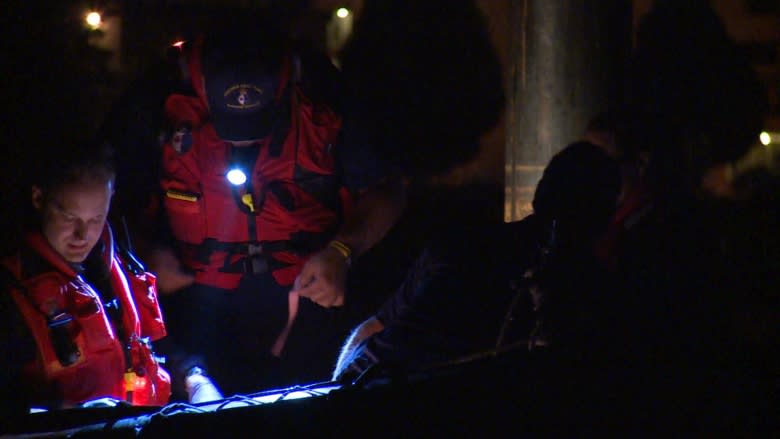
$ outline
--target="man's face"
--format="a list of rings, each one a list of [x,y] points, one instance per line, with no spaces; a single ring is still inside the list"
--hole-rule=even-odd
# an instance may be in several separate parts
[[[35,208],[41,213],[42,221],[42,232],[52,247],[67,261],[71,263],[79,263],[83,262],[98,240],[105,224],[113,191],[113,183],[109,181],[105,182],[94,181],[68,184],[55,190],[47,198],[40,188],[34,186],[32,190],[32,201]]]

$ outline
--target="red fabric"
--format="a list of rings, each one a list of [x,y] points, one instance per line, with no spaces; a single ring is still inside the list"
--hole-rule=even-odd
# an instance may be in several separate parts
[[[219,269],[241,259],[241,255],[230,256],[224,251],[213,251],[208,261],[200,261],[194,248],[208,238],[225,243],[244,243],[249,241],[249,217],[238,207],[225,176],[228,170],[230,146],[219,138],[204,114],[202,98],[173,95],[167,100],[166,111],[174,123],[185,121],[192,126],[192,147],[185,153],[178,153],[170,143],[163,146],[163,187],[167,194],[163,203],[175,238],[182,243],[191,244],[182,250],[184,265],[196,271],[196,282],[225,289],[234,289],[238,284],[242,273],[224,273]],[[315,106],[305,98],[298,88],[292,90],[290,128],[278,156],[272,156],[268,145],[271,139],[265,139],[251,175],[255,204],[261,210],[254,218],[258,241],[288,241],[294,233],[301,231],[316,234],[331,230],[340,218],[340,212],[333,211],[312,195],[302,190],[294,175],[297,167],[314,174],[332,176],[336,173],[335,146],[341,126],[341,118],[328,107]],[[271,253],[274,258],[293,267],[276,270],[273,275],[281,285],[291,285],[304,261],[304,257],[285,251]],[[269,188],[271,184],[289,196],[289,200],[281,200]],[[348,195],[341,188],[334,188],[334,197],[348,200]],[[296,206],[291,210],[284,206],[289,202]]]
[[[151,273],[145,272],[137,275],[128,274],[127,278],[132,295],[136,310],[140,323],[140,332],[142,337],[147,337],[152,341],[156,341],[161,339],[167,335],[167,331],[163,318],[157,295],[156,284],[156,277]]]
[[[37,359],[24,367],[27,375],[22,378],[31,383],[51,385],[58,394],[50,396],[52,400],[61,399],[66,407],[103,397],[110,397],[123,400],[127,398],[124,375],[127,370],[122,344],[113,330],[99,296],[51,247],[42,235],[33,232],[27,236],[27,245],[52,265],[53,270],[19,280],[28,293],[15,289],[11,293],[34,338],[38,352]],[[159,367],[148,349],[133,348],[139,352],[132,356],[131,368],[140,371],[147,376],[145,392],[149,394],[143,403],[159,405],[166,404],[170,396],[170,380],[167,373]],[[141,326],[126,278],[113,254],[108,251],[111,265],[111,282],[123,308],[122,325],[132,341],[131,345],[138,344],[141,333]],[[81,353],[78,359],[73,365],[63,366],[58,359],[51,340],[46,315],[65,311],[74,317],[74,322],[69,325],[70,335]],[[21,260],[17,257],[3,262],[18,277],[21,272]],[[104,240],[109,236],[108,227],[104,233]]]

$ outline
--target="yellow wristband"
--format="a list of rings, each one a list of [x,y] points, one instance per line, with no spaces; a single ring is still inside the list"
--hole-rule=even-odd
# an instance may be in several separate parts
[[[345,259],[348,263],[351,261],[352,249],[348,246],[342,242],[337,240],[333,240],[328,243],[328,246],[337,250]]]

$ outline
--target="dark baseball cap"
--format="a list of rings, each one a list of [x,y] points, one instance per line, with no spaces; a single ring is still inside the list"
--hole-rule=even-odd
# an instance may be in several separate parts
[[[205,92],[213,125],[217,133],[222,139],[237,141],[259,139],[268,136],[279,111],[274,103],[280,81],[280,73],[282,61],[282,53],[280,49],[256,39],[243,39],[241,35],[232,36],[223,34],[212,38],[206,37],[203,44],[201,59],[201,68],[204,78]]]

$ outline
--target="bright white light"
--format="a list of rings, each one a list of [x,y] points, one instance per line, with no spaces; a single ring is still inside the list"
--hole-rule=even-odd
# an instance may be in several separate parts
[[[767,132],[761,132],[759,137],[760,141],[763,145],[767,146],[771,143],[772,139],[769,133]]]
[[[350,11],[346,8],[342,8],[344,7],[337,9],[336,15],[340,18],[346,18],[350,13]]]
[[[263,403],[272,403],[284,400],[290,400],[306,398],[319,396],[323,396],[329,393],[333,390],[341,388],[336,384],[335,386],[329,386],[307,389],[296,391],[285,390],[284,392],[280,392],[252,397],[254,400]]]
[[[283,398],[286,400],[291,400],[298,399],[307,398],[312,396],[312,394],[307,392],[301,391],[295,391],[288,394]]]
[[[183,40],[179,40],[175,42],[171,45],[174,47],[181,49],[185,43],[185,41]]]
[[[93,11],[87,14],[85,18],[86,23],[93,29],[97,29],[100,25],[102,21],[102,17],[101,17],[100,13]]]
[[[226,176],[229,182],[234,185],[238,186],[243,184],[246,182],[247,178],[244,172],[239,169],[231,169]]]

